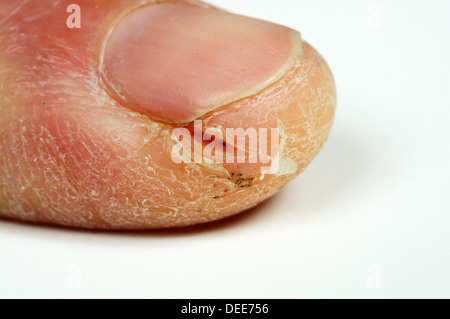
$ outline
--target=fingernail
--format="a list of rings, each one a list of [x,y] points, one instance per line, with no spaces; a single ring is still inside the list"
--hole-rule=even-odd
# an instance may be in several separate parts
[[[124,104],[155,117],[169,122],[180,123],[188,123],[222,106],[257,93],[278,80],[294,65],[301,52],[301,38],[297,31],[275,24],[243,16],[231,14],[218,9],[193,4],[177,2],[151,5],[137,9],[119,22],[106,41],[103,52],[102,76],[110,92]]]

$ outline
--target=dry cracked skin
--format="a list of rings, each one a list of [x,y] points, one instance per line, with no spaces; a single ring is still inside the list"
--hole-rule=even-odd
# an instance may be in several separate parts
[[[9,218],[74,227],[102,229],[150,229],[187,226],[221,219],[252,208],[273,195],[304,170],[325,143],[332,125],[336,104],[336,91],[332,73],[323,58],[293,30],[276,24],[231,14],[197,1],[138,1],[116,0],[76,1],[81,9],[81,29],[67,28],[66,1],[12,1],[0,0],[0,13],[0,215]],[[241,163],[173,162],[171,154],[176,142],[171,133],[178,127],[193,128],[193,121],[201,119],[203,130],[233,128],[277,128],[279,132],[279,169],[272,174],[263,173],[262,164]]]

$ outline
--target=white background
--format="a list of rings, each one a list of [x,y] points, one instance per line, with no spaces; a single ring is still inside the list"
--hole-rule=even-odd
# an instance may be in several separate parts
[[[338,88],[338,113],[329,141],[321,153],[305,172],[276,196],[259,207],[237,217],[213,224],[182,230],[136,233],[89,232],[29,225],[0,220],[0,297],[58,297],[253,298],[344,297],[370,298],[393,297],[450,297],[450,1],[409,1],[217,0],[211,2],[228,10],[284,24],[301,31],[304,39],[316,47],[328,61],[335,75]],[[380,25],[374,15],[379,10]]]

